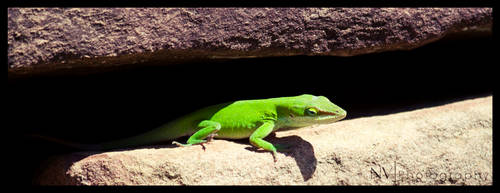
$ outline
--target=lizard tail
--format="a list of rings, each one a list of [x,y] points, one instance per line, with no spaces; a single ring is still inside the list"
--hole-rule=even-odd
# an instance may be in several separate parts
[[[43,140],[48,141],[59,144],[76,149],[85,150],[100,150],[102,149],[101,145],[89,144],[83,144],[67,141],[65,140],[52,137],[35,134],[31,134],[29,135],[31,138],[35,138]]]

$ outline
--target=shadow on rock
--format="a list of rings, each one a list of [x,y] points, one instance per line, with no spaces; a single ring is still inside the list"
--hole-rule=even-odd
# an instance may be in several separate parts
[[[308,142],[304,140],[300,137],[295,135],[277,138],[274,133],[265,138],[265,140],[271,143],[276,145],[278,144],[287,146],[287,150],[281,151],[277,151],[284,154],[287,156],[293,157],[296,163],[299,168],[304,180],[305,181],[309,180],[315,172],[317,164],[317,160],[315,156],[313,146]],[[262,150],[252,146],[244,149],[253,151],[270,153],[268,151]],[[243,143],[244,142],[239,140],[234,142]],[[245,140],[245,145],[248,144],[248,140]],[[278,158],[278,162],[280,161]]]
[[[275,145],[281,145],[286,147],[286,150],[278,150],[278,152],[294,158],[296,163],[299,168],[304,180],[305,181],[309,180],[315,172],[317,164],[317,160],[315,156],[313,146],[308,142],[304,140],[300,137],[295,135],[277,138],[275,133],[271,133],[270,135],[265,138],[265,140]],[[265,153],[269,155],[269,159],[272,159],[271,152],[263,150],[250,145],[248,139],[242,139],[240,140],[229,140],[238,143],[248,145],[245,149],[252,151]],[[160,145],[142,146],[148,148],[153,148],[157,149],[162,148],[176,148],[179,146],[171,144],[171,140]],[[183,137],[175,140],[184,143],[189,137],[188,135],[187,137]],[[280,161],[278,158],[278,162]]]

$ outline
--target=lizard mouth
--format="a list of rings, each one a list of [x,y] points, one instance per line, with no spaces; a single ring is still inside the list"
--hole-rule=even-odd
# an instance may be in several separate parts
[[[323,111],[319,111],[319,114],[322,115],[328,115],[337,116],[338,114],[333,112]]]
[[[328,122],[331,121],[337,121],[342,119],[346,117],[346,113],[345,111],[341,112],[335,112],[319,111],[320,115],[320,120],[324,120]]]
[[[338,111],[334,112],[322,111],[320,109],[319,114],[322,115],[326,115],[338,117],[344,117],[346,116],[346,112],[344,111]]]

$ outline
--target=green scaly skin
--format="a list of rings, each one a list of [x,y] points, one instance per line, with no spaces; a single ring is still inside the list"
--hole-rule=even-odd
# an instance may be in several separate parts
[[[315,124],[323,124],[332,123],[346,117],[346,111],[333,103],[323,96],[316,96],[306,94],[298,96],[253,100],[243,100],[216,105],[204,108],[170,122],[158,128],[151,131],[134,137],[103,143],[96,146],[79,146],[83,149],[110,149],[151,144],[172,140],[184,136],[190,136],[185,145],[175,141],[171,143],[184,147],[198,144],[202,145],[213,138],[234,139],[238,139],[249,138],[250,143],[254,146],[272,152],[275,163],[276,161],[277,147],[263,139],[271,133],[280,129],[295,129]]]

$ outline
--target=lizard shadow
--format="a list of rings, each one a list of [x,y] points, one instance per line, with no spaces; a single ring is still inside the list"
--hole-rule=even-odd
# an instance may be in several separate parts
[[[278,152],[290,157],[294,158],[304,180],[305,181],[309,180],[315,172],[317,164],[317,160],[315,156],[313,146],[308,142],[304,140],[300,137],[295,135],[277,138],[274,132],[265,138],[265,140],[273,144],[278,144],[285,145],[289,146],[286,151],[282,151],[278,150]],[[252,146],[244,148],[251,151],[266,153],[270,152]],[[248,139],[244,140],[231,140],[235,142],[248,145]]]
[[[283,151],[278,150],[278,152],[290,157],[293,157],[299,169],[304,180],[305,181],[309,180],[315,172],[317,164],[317,160],[315,156],[313,146],[308,142],[304,140],[300,137],[295,135],[277,138],[274,132],[265,138],[265,140],[273,144],[279,144],[283,145],[288,146],[287,150]],[[269,151],[263,150],[250,145],[248,139],[244,139],[236,140],[225,139],[239,144],[248,145],[245,149],[252,151],[265,153],[269,154]],[[151,148],[176,148],[176,145],[168,144],[164,144],[162,145],[158,145],[148,146]],[[189,136],[176,139],[179,141],[186,141]]]
[[[278,150],[278,152],[290,157],[293,157],[299,169],[304,180],[305,181],[309,180],[315,172],[317,164],[317,160],[315,156],[313,147],[310,143],[295,135],[277,138],[274,132],[264,139],[273,144],[289,145],[288,149],[285,151]],[[48,176],[47,171],[51,173],[64,173],[75,163],[81,160],[91,157],[99,157],[105,155],[100,155],[108,151],[73,151],[72,153],[66,154],[68,156],[58,167],[52,168],[44,172],[41,168],[46,168],[51,165],[53,161],[58,160],[58,156],[52,156],[41,163],[39,168],[36,172],[35,176],[36,181],[42,181],[49,176],[47,180],[52,179],[49,178],[57,175],[49,174]],[[265,153],[269,153],[268,151],[262,150],[250,145],[247,138],[241,140],[229,140],[239,144],[249,145],[246,149],[252,151]],[[147,145],[139,148],[175,148],[178,146],[171,144],[156,144],[154,145]],[[120,148],[112,151],[125,151],[135,149],[138,147],[131,147],[129,148]],[[75,179],[68,178],[69,182],[70,181]]]

